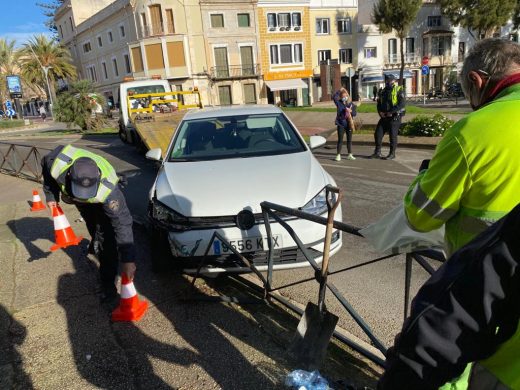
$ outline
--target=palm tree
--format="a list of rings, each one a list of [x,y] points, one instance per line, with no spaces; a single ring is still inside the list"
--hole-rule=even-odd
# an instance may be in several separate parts
[[[68,50],[58,42],[43,35],[34,35],[23,47],[20,58],[22,75],[28,82],[37,84],[46,89],[46,84],[45,75],[42,67],[48,67],[48,75],[50,87],[49,93],[55,98],[55,84],[58,79],[75,79],[76,75],[76,68],[72,63],[72,59]]]
[[[7,76],[13,74],[17,74],[18,66],[19,52],[15,48],[15,40],[8,40],[0,37],[0,81],[0,98],[2,102],[7,98],[7,88],[3,80],[5,80]]]

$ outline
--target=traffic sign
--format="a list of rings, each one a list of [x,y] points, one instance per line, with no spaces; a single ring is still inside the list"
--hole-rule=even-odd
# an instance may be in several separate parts
[[[422,57],[422,62],[421,60],[422,65],[428,65],[429,63],[429,58],[427,56],[423,56],[425,57]]]
[[[355,70],[352,68],[347,68],[346,72],[346,76],[350,78],[351,77],[355,75]]]
[[[421,68],[422,75],[428,75],[430,70],[429,66],[427,65],[423,65]]]

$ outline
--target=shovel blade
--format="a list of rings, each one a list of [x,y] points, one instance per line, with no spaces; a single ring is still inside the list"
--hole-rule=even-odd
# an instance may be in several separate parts
[[[289,355],[298,362],[299,366],[307,370],[314,370],[319,369],[326,355],[328,345],[332,336],[338,321],[338,317],[327,311],[320,313],[318,306],[309,302],[299,323],[296,331],[288,350]]]

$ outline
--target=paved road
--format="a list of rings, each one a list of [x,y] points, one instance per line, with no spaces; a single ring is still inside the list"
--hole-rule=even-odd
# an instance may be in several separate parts
[[[366,157],[372,153],[372,148],[365,146],[355,146],[356,161],[343,161],[339,163],[332,161],[336,151],[330,146],[316,150],[315,154],[327,171],[333,176],[344,193],[343,202],[343,220],[353,225],[364,226],[378,219],[401,201],[422,160],[431,157],[433,151],[400,148],[395,161],[371,160]],[[389,345],[400,328],[403,314],[404,256],[335,275],[332,279],[383,341]],[[138,222],[145,216],[147,201],[147,190],[153,182],[156,170],[154,163],[146,160],[132,148],[122,143],[115,137],[101,136],[97,137],[72,137],[64,139],[50,138],[41,138],[36,142],[41,146],[51,148],[59,144],[71,142],[103,155],[113,162],[118,172],[130,173],[129,184],[125,191],[129,205]],[[332,260],[331,271],[339,270],[379,256],[361,238],[345,235],[343,248]],[[316,300],[317,294],[316,286],[311,282],[282,291],[292,298],[304,304],[309,300]],[[277,285],[282,285],[312,276],[309,270],[278,272],[274,280]],[[328,305],[332,311],[342,314],[342,325],[353,333],[367,340],[352,321],[344,320],[343,309],[332,300]],[[427,274],[414,266],[413,283],[413,292],[425,281]],[[18,140],[19,143],[35,143],[30,139],[26,141]]]

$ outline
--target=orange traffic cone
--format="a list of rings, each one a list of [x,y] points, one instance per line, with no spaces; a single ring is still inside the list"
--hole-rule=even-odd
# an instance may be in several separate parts
[[[52,216],[54,219],[54,224],[56,244],[49,249],[52,251],[70,246],[77,245],[82,241],[82,237],[76,237],[76,236],[67,219],[60,206],[58,205],[53,207],[52,208]]]
[[[112,313],[112,321],[116,322],[129,321],[139,321],[145,313],[148,307],[148,301],[140,301],[133,283],[124,272],[122,275],[121,288],[121,297],[119,306]]]
[[[31,210],[32,212],[44,210],[45,209],[45,205],[43,203],[37,190],[33,190],[33,197]]]

